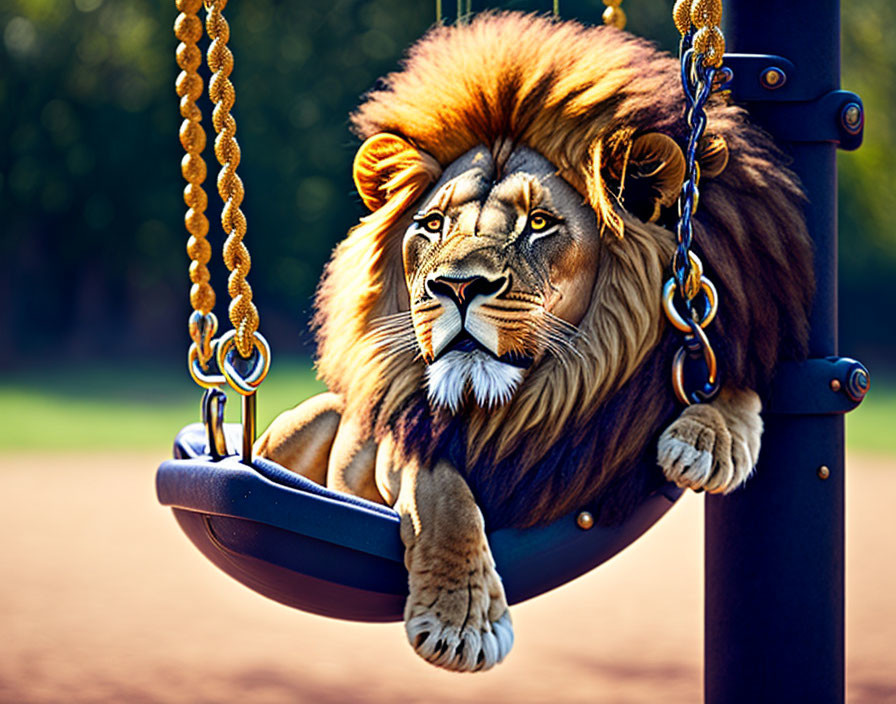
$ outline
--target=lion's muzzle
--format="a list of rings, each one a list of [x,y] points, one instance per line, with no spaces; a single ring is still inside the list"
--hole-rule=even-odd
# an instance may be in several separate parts
[[[501,349],[500,325],[496,325],[495,312],[490,309],[510,287],[510,275],[485,275],[478,273],[463,276],[436,271],[430,274],[425,281],[425,290],[438,305],[438,315],[431,322],[426,340],[431,346],[427,378],[430,401],[456,412],[461,405],[468,390],[480,405],[486,407],[505,403],[519,384],[524,370],[532,361],[529,357]]]
[[[437,302],[439,310],[431,325],[428,337],[430,360],[434,362],[445,353],[470,338],[479,347],[497,359],[502,353],[497,326],[483,308],[506,291],[510,284],[510,276],[474,274],[462,276],[434,272],[427,277],[425,284],[426,292]]]

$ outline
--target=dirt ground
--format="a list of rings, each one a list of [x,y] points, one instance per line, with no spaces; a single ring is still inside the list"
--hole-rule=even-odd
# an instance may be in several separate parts
[[[114,454],[64,456],[25,454],[0,459],[0,565],[0,702],[209,702],[277,703],[282,702],[530,702],[693,703],[701,700],[702,499],[689,494],[657,527],[611,562],[558,591],[513,608],[516,643],[507,661],[489,673],[461,676],[431,668],[411,654],[400,624],[374,625],[334,621],[291,610],[251,593],[205,561],[180,532],[168,510],[156,505],[153,480],[158,456]],[[848,479],[848,686],[850,703],[896,702],[896,514],[891,503],[896,492],[896,461],[887,457],[851,456]]]

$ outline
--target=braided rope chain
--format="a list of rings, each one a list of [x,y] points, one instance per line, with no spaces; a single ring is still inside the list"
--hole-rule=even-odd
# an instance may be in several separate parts
[[[250,464],[255,433],[255,392],[267,374],[270,364],[270,347],[258,331],[259,319],[247,278],[252,261],[243,241],[246,231],[246,219],[240,208],[244,195],[243,183],[236,173],[241,153],[235,138],[236,122],[231,113],[235,100],[235,90],[229,78],[235,64],[228,46],[229,26],[221,13],[228,0],[206,0],[206,32],[211,40],[206,61],[213,74],[209,83],[209,97],[215,105],[211,118],[216,132],[215,153],[221,168],[216,182],[223,204],[221,223],[227,239],[224,245],[224,261],[229,270],[228,289],[231,299],[229,314],[233,329],[218,339],[214,338],[219,324],[213,310],[216,301],[207,265],[212,255],[208,239],[209,225],[205,213],[209,201],[202,186],[207,174],[206,164],[201,155],[206,146],[206,136],[197,102],[203,91],[203,81],[199,73],[203,58],[198,43],[204,33],[198,14],[204,0],[175,0],[179,12],[174,29],[179,44],[176,51],[177,64],[182,69],[176,81],[181,117],[180,140],[185,152],[181,168],[185,180],[184,201],[188,208],[185,218],[186,229],[190,235],[187,248],[191,261],[189,272],[192,285],[190,298],[193,309],[188,326],[192,342],[188,356],[188,367],[194,380],[206,390],[202,404],[202,416],[207,428],[210,451],[215,458],[228,454],[223,428],[225,394],[220,387],[227,383],[243,397],[243,459]]]
[[[198,15],[203,0],[177,0],[176,5],[180,12],[174,26],[175,36],[180,42],[176,50],[176,61],[181,70],[176,81],[176,91],[180,99],[180,113],[183,119],[178,135],[185,152],[181,165],[182,174],[187,183],[183,197],[188,209],[185,215],[185,227],[190,236],[187,245],[187,252],[190,258],[189,276],[191,283],[190,300],[193,311],[189,318],[188,329],[192,343],[188,355],[188,367],[195,382],[206,389],[225,383],[223,376],[214,373],[208,366],[215,355],[216,344],[213,339],[218,327],[218,322],[213,310],[216,300],[207,265],[211,257],[211,247],[207,239],[209,224],[205,214],[208,203],[207,195],[202,185],[207,175],[207,166],[201,154],[206,145],[206,135],[201,123],[201,112],[196,102],[203,93],[203,81],[198,71],[203,59],[198,43],[203,33],[203,27]]]
[[[237,126],[231,111],[235,102],[235,90],[230,78],[234,63],[233,55],[227,45],[229,38],[229,26],[222,13],[228,0],[217,0],[208,4],[206,28],[211,41],[207,54],[208,66],[213,73],[209,85],[209,97],[215,105],[212,120],[216,134],[214,149],[216,157],[221,167],[217,180],[218,191],[224,205],[221,217],[223,230],[228,236],[224,246],[224,261],[231,273],[228,282],[228,290],[231,297],[229,316],[235,331],[237,350],[244,359],[253,355],[254,337],[259,325],[258,313],[252,301],[252,291],[247,279],[251,264],[250,255],[243,242],[247,227],[246,219],[240,208],[244,195],[243,183],[235,171],[240,162],[241,152],[235,137]]]
[[[724,38],[719,27],[722,17],[722,0],[678,0],[673,11],[674,22],[682,36],[680,47],[681,77],[687,108],[686,114],[689,130],[689,137],[686,152],[686,173],[679,200],[678,245],[672,261],[673,277],[664,285],[663,306],[669,320],[683,335],[683,344],[673,359],[673,387],[679,401],[686,405],[710,400],[720,390],[716,356],[704,330],[714,318],[718,308],[718,296],[714,285],[703,273],[702,262],[691,250],[693,235],[692,219],[698,204],[700,171],[696,156],[707,125],[705,107],[713,88],[715,73],[721,66],[725,49]],[[701,387],[689,393],[685,389],[684,365],[686,357],[702,358],[705,368],[704,381]],[[702,295],[704,303],[702,313],[698,313],[693,301]],[[676,294],[686,313],[682,316],[675,300]]]

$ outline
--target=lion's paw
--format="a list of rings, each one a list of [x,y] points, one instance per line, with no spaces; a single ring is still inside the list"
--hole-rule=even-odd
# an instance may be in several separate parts
[[[468,672],[487,670],[503,660],[512,647],[514,638],[511,620],[499,575],[490,565],[491,559],[488,554],[488,562],[479,569],[470,571],[463,580],[440,584],[432,577],[439,572],[411,573],[410,593],[405,611],[405,625],[409,641],[419,655],[430,663],[453,671]]]
[[[755,453],[739,434],[730,431],[722,414],[710,404],[688,406],[674,423],[664,431],[658,443],[658,462],[667,478],[680,487],[717,493],[729,493],[744,483],[753,471],[758,453],[758,440]]]

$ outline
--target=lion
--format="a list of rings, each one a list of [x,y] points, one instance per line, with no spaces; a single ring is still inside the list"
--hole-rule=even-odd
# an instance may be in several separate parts
[[[725,494],[744,484],[756,465],[762,431],[761,406],[778,359],[805,357],[813,286],[811,248],[800,185],[771,139],[721,92],[708,101],[708,133],[699,145],[700,195],[694,223],[695,247],[719,293],[719,313],[707,330],[724,376],[720,394],[710,402],[682,407],[672,392],[669,370],[681,337],[665,319],[660,298],[676,243],[677,200],[685,173],[683,152],[688,136],[678,62],[648,43],[619,30],[516,13],[491,13],[465,24],[435,27],[411,49],[401,68],[376,85],[352,116],[352,128],[363,141],[353,164],[358,195],[370,211],[336,248],[316,294],[317,369],[329,390],[278,417],[257,443],[256,452],[322,484],[394,507],[399,514],[410,586],[404,615],[407,637],[418,654],[438,666],[459,671],[487,670],[506,656],[514,641],[510,615],[485,530],[535,526],[588,506],[599,525],[620,523],[645,496],[665,483]]]

